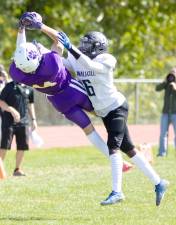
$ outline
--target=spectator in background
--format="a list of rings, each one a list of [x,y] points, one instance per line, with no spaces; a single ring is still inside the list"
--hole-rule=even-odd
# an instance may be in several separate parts
[[[37,126],[34,105],[34,94],[32,88],[28,87],[25,85],[21,85],[13,81],[7,83],[1,93],[0,98],[0,106],[3,111],[2,116],[2,137],[0,153],[0,157],[1,157],[3,161],[9,148],[10,150],[12,141],[14,134],[16,137],[17,150],[16,157],[16,164],[15,169],[13,173],[14,176],[25,176],[25,174],[22,170],[21,167],[24,156],[24,151],[29,149],[29,114],[32,121],[31,127],[33,131]]]
[[[3,65],[1,63],[0,66],[0,94],[2,90],[5,86],[6,85],[8,76]],[[1,115],[2,117],[2,112],[0,108],[0,142],[1,140],[1,128],[2,120]]]
[[[176,147],[176,67],[174,67],[169,73],[166,77],[164,81],[156,86],[156,91],[163,91],[164,89],[164,101],[161,118],[160,127],[160,132],[159,147],[158,156],[163,157],[164,155],[165,157],[168,150],[168,135],[169,125],[172,124],[174,129],[175,136],[174,141],[175,149]]]

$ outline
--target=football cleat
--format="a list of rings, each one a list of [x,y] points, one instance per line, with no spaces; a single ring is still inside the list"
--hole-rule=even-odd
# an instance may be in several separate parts
[[[170,183],[166,180],[161,180],[159,184],[157,185],[155,185],[156,199],[156,206],[159,206],[161,202],[164,197],[167,187],[169,184]]]
[[[122,192],[118,192],[112,191],[106,199],[100,202],[101,205],[109,205],[117,203],[123,201],[125,198],[124,194]]]

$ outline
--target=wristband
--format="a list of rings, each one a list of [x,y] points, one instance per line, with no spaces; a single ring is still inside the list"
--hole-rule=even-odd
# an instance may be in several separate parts
[[[80,53],[76,51],[76,50],[71,47],[71,48],[67,50],[73,55],[76,60],[79,59],[80,55]]]

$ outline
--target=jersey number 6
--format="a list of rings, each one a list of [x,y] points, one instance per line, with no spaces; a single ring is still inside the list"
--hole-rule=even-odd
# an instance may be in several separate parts
[[[91,84],[90,80],[82,80],[83,83],[89,96],[95,96],[95,92],[93,86]]]

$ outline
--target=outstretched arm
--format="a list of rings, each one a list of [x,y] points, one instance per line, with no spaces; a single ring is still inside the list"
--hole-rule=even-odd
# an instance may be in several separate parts
[[[57,34],[58,32],[55,30],[42,23],[42,18],[39,13],[33,12],[25,12],[21,17],[19,21],[19,33],[24,33],[24,37],[25,35],[25,30],[24,28],[31,30],[40,30],[52,39],[53,41],[52,49],[51,50],[55,51],[60,55],[62,55],[64,48],[62,44],[58,41]]]
[[[41,29],[41,31],[51,38],[54,42],[58,42],[58,38],[57,37],[58,31],[57,31],[52,28],[51,28],[48,26],[44,24],[42,24]]]
[[[64,46],[58,41],[57,34],[58,32],[55,30],[51,28],[44,24],[42,24],[41,29],[41,31],[51,38],[53,40],[53,44],[51,50],[56,51],[61,57],[62,55],[64,50]]]
[[[18,47],[22,44],[24,43],[25,45],[26,41],[26,38],[25,29],[21,27],[19,27],[17,37],[16,43],[16,47]]]
[[[63,32],[56,31],[56,30],[44,24],[42,24],[41,29],[41,31],[47,35],[56,43],[59,41],[62,45],[63,46],[77,59],[79,58],[81,54],[79,50],[75,48],[73,48],[72,44],[71,44],[69,39],[68,38],[64,40],[64,41],[63,43],[60,39],[60,36]]]
[[[65,33],[63,32],[59,32],[53,29],[42,23],[42,18],[38,13],[32,12],[27,12],[23,14],[20,20],[23,26],[25,26],[26,29],[36,29],[40,30],[51,38],[54,42],[58,42],[58,39],[62,44],[75,58],[75,59],[79,60],[79,63],[87,68],[89,68],[95,71],[103,73],[106,73],[109,68],[105,65],[101,63],[93,61],[88,57],[80,52],[76,47],[72,45],[69,39]]]

